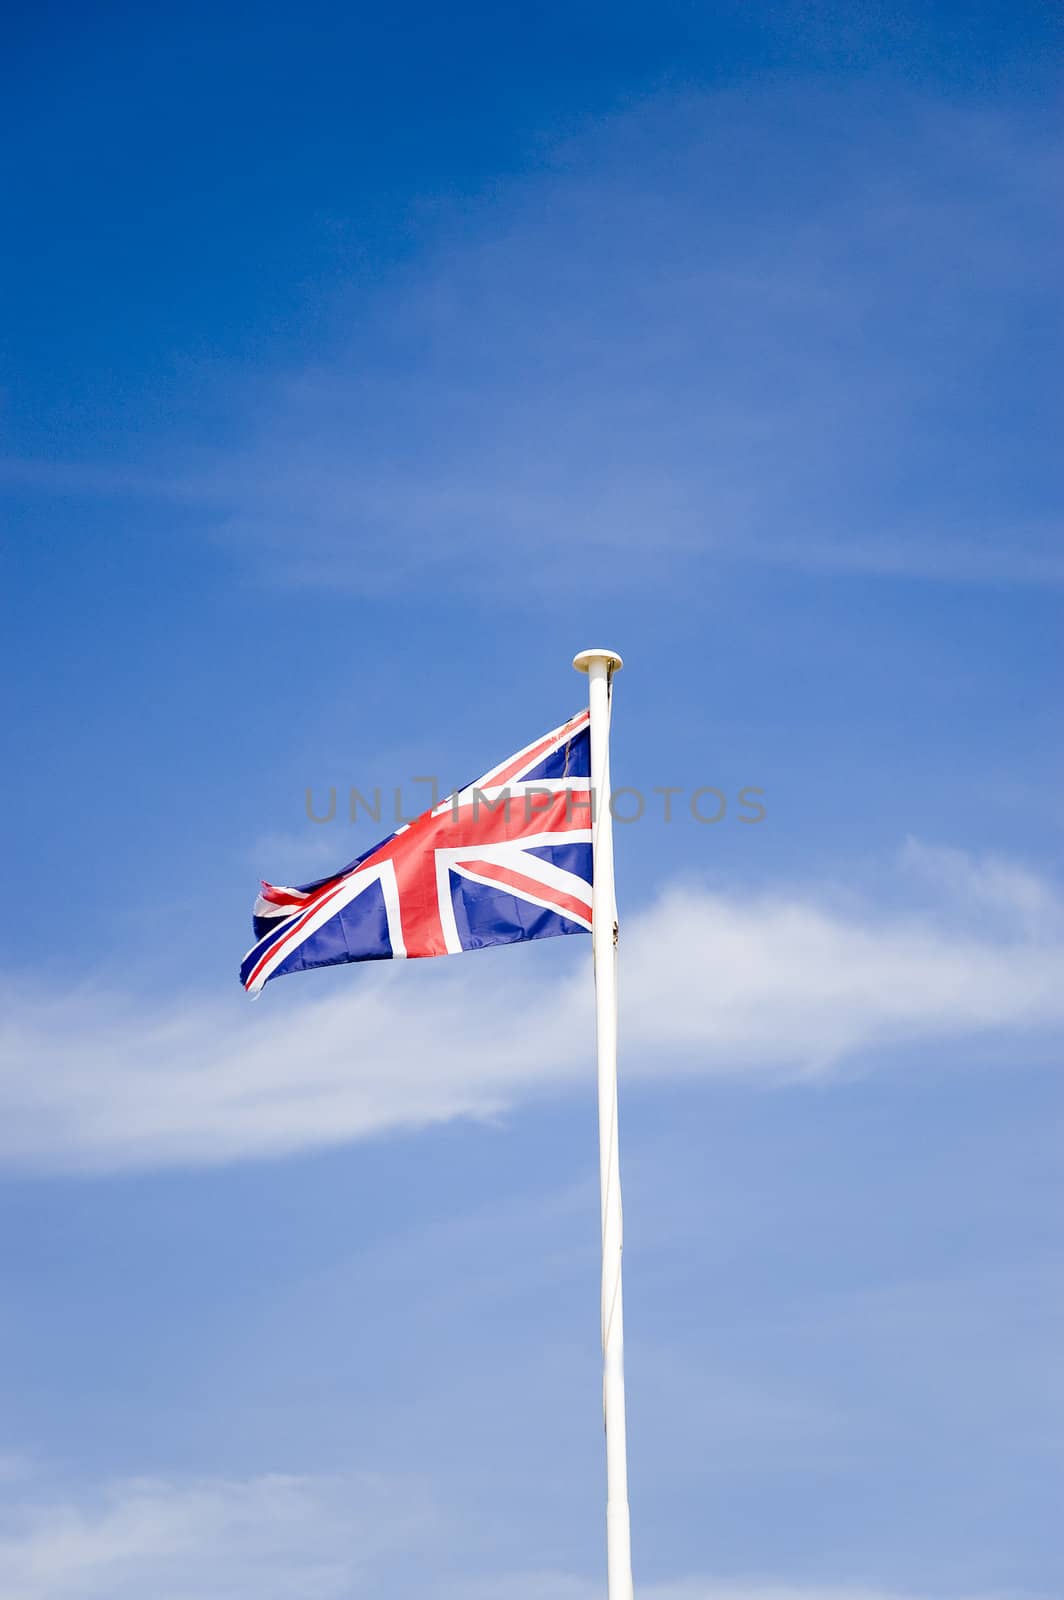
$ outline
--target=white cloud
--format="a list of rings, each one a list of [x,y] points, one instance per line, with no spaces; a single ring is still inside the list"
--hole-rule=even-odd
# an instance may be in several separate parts
[[[767,1580],[702,1577],[661,1584],[637,1582],[636,1591],[640,1600],[946,1600],[945,1590],[906,1591],[859,1583],[799,1583]],[[605,1600],[605,1585],[565,1574],[548,1573],[526,1574],[449,1586],[443,1592],[447,1600],[495,1600],[502,1595],[508,1600]],[[1022,1600],[1014,1591],[1009,1597],[985,1592],[978,1597],[972,1593],[951,1595],[949,1600]]]
[[[1064,1000],[1058,978],[1064,945],[1059,939],[1011,938],[988,919],[980,929],[942,924],[937,913],[878,913],[873,905],[836,904],[833,895],[769,893],[756,898],[676,888],[631,928],[626,953],[627,968],[636,978],[629,1009],[628,1037],[644,1048],[664,1047],[676,1066],[686,1057],[694,1070],[752,1070],[801,1075],[823,1073],[847,1059],[878,1046],[1064,1022]]]
[[[972,918],[987,914],[1000,924],[1037,938],[1060,938],[1064,932],[1061,901],[1054,888],[1027,867],[994,855],[976,861],[965,851],[927,845],[911,837],[905,843],[900,858],[903,869],[916,879],[922,879],[938,896],[945,896],[952,907],[963,907]]]
[[[274,1474],[242,1478],[125,1478],[93,1487],[20,1494],[0,1507],[0,1591],[6,1600],[220,1600],[413,1600],[425,1593],[424,1562],[433,1573],[432,1592],[448,1600],[604,1600],[603,1581],[550,1572],[450,1578],[457,1530],[421,1483],[366,1475],[304,1476]],[[979,1596],[890,1589],[872,1584],[695,1578],[675,1582],[638,1584],[639,1600],[996,1600],[989,1591]]]
[[[373,1589],[366,1576],[412,1540],[424,1540],[436,1525],[436,1511],[418,1486],[364,1476],[329,1478],[268,1475],[245,1479],[127,1479],[106,1484],[97,1491],[9,1500],[0,1513],[0,1591],[6,1600],[219,1600],[341,1600]]]
[[[936,1600],[945,1593],[941,1590],[904,1591],[863,1584],[751,1582],[705,1579],[692,1579],[677,1583],[650,1587],[640,1591],[645,1600]],[[977,1600],[970,1590],[966,1596],[955,1596],[952,1600]],[[994,1600],[990,1592],[984,1592],[978,1600]]]
[[[99,1170],[221,1161],[282,1153],[467,1117],[491,1118],[529,1098],[587,1079],[593,1050],[587,941],[551,969],[519,952],[500,950],[444,962],[377,965],[335,975],[281,980],[253,1007],[239,994],[139,1002],[90,984],[60,997],[9,982],[0,1031],[0,1160],[10,1168]],[[757,895],[679,886],[626,923],[622,943],[623,1077],[741,1075],[768,1081],[823,1075],[885,1046],[1058,1028],[1064,1021],[1061,920],[1052,888],[1018,867],[909,848],[906,864],[934,865],[935,899],[905,912],[823,886]]]

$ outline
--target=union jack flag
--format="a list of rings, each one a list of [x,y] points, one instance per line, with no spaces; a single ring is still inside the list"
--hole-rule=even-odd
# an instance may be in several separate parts
[[[241,964],[241,982],[252,996],[274,977],[323,966],[366,960],[432,956],[591,930],[592,853],[589,713],[584,711],[399,829],[332,876],[294,889],[263,884],[253,912],[256,942]]]

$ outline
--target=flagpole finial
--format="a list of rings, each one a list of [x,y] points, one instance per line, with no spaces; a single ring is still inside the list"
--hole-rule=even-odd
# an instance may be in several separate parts
[[[603,661],[611,672],[619,670],[623,667],[623,661],[620,655],[615,651],[602,648],[593,648],[581,651],[574,658],[572,663],[575,670],[587,673],[594,662]]]

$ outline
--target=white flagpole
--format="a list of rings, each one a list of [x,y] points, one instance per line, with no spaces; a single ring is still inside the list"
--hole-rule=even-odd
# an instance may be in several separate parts
[[[607,1544],[608,1600],[633,1600],[628,1497],[623,1352],[622,1267],[622,1215],[618,1152],[617,1093],[617,916],[614,883],[609,751],[609,735],[612,675],[623,665],[620,656],[609,650],[593,649],[580,652],[572,664],[589,678],[591,777],[593,805],[593,874],[592,913],[597,1032],[602,1246],[601,1302],[607,1478]]]

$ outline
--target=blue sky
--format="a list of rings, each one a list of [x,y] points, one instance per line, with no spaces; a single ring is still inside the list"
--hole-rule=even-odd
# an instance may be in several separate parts
[[[1059,21],[1041,5],[506,7],[24,8],[9,21],[1,417],[8,921],[0,1030],[0,1590],[7,1600],[414,1600],[602,1600],[603,1501],[597,1288],[597,1156],[587,940],[299,977],[250,1006],[235,981],[258,877],[301,881],[348,859],[381,829],[343,816],[349,786],[424,801],[416,775],[463,783],[579,706],[573,651],[599,641],[618,648],[614,780],[647,793],[647,815],[616,833],[622,923],[622,1124],[633,1555],[644,1600],[1047,1600],[1064,1592],[1052,1514],[1061,1481],[1061,1040],[1064,1035],[1061,756]],[[719,825],[696,823],[686,802],[703,785],[729,799]],[[764,822],[738,820],[743,787],[763,790]],[[342,797],[332,824],[306,818],[331,787]],[[683,789],[670,823],[654,789]]]

